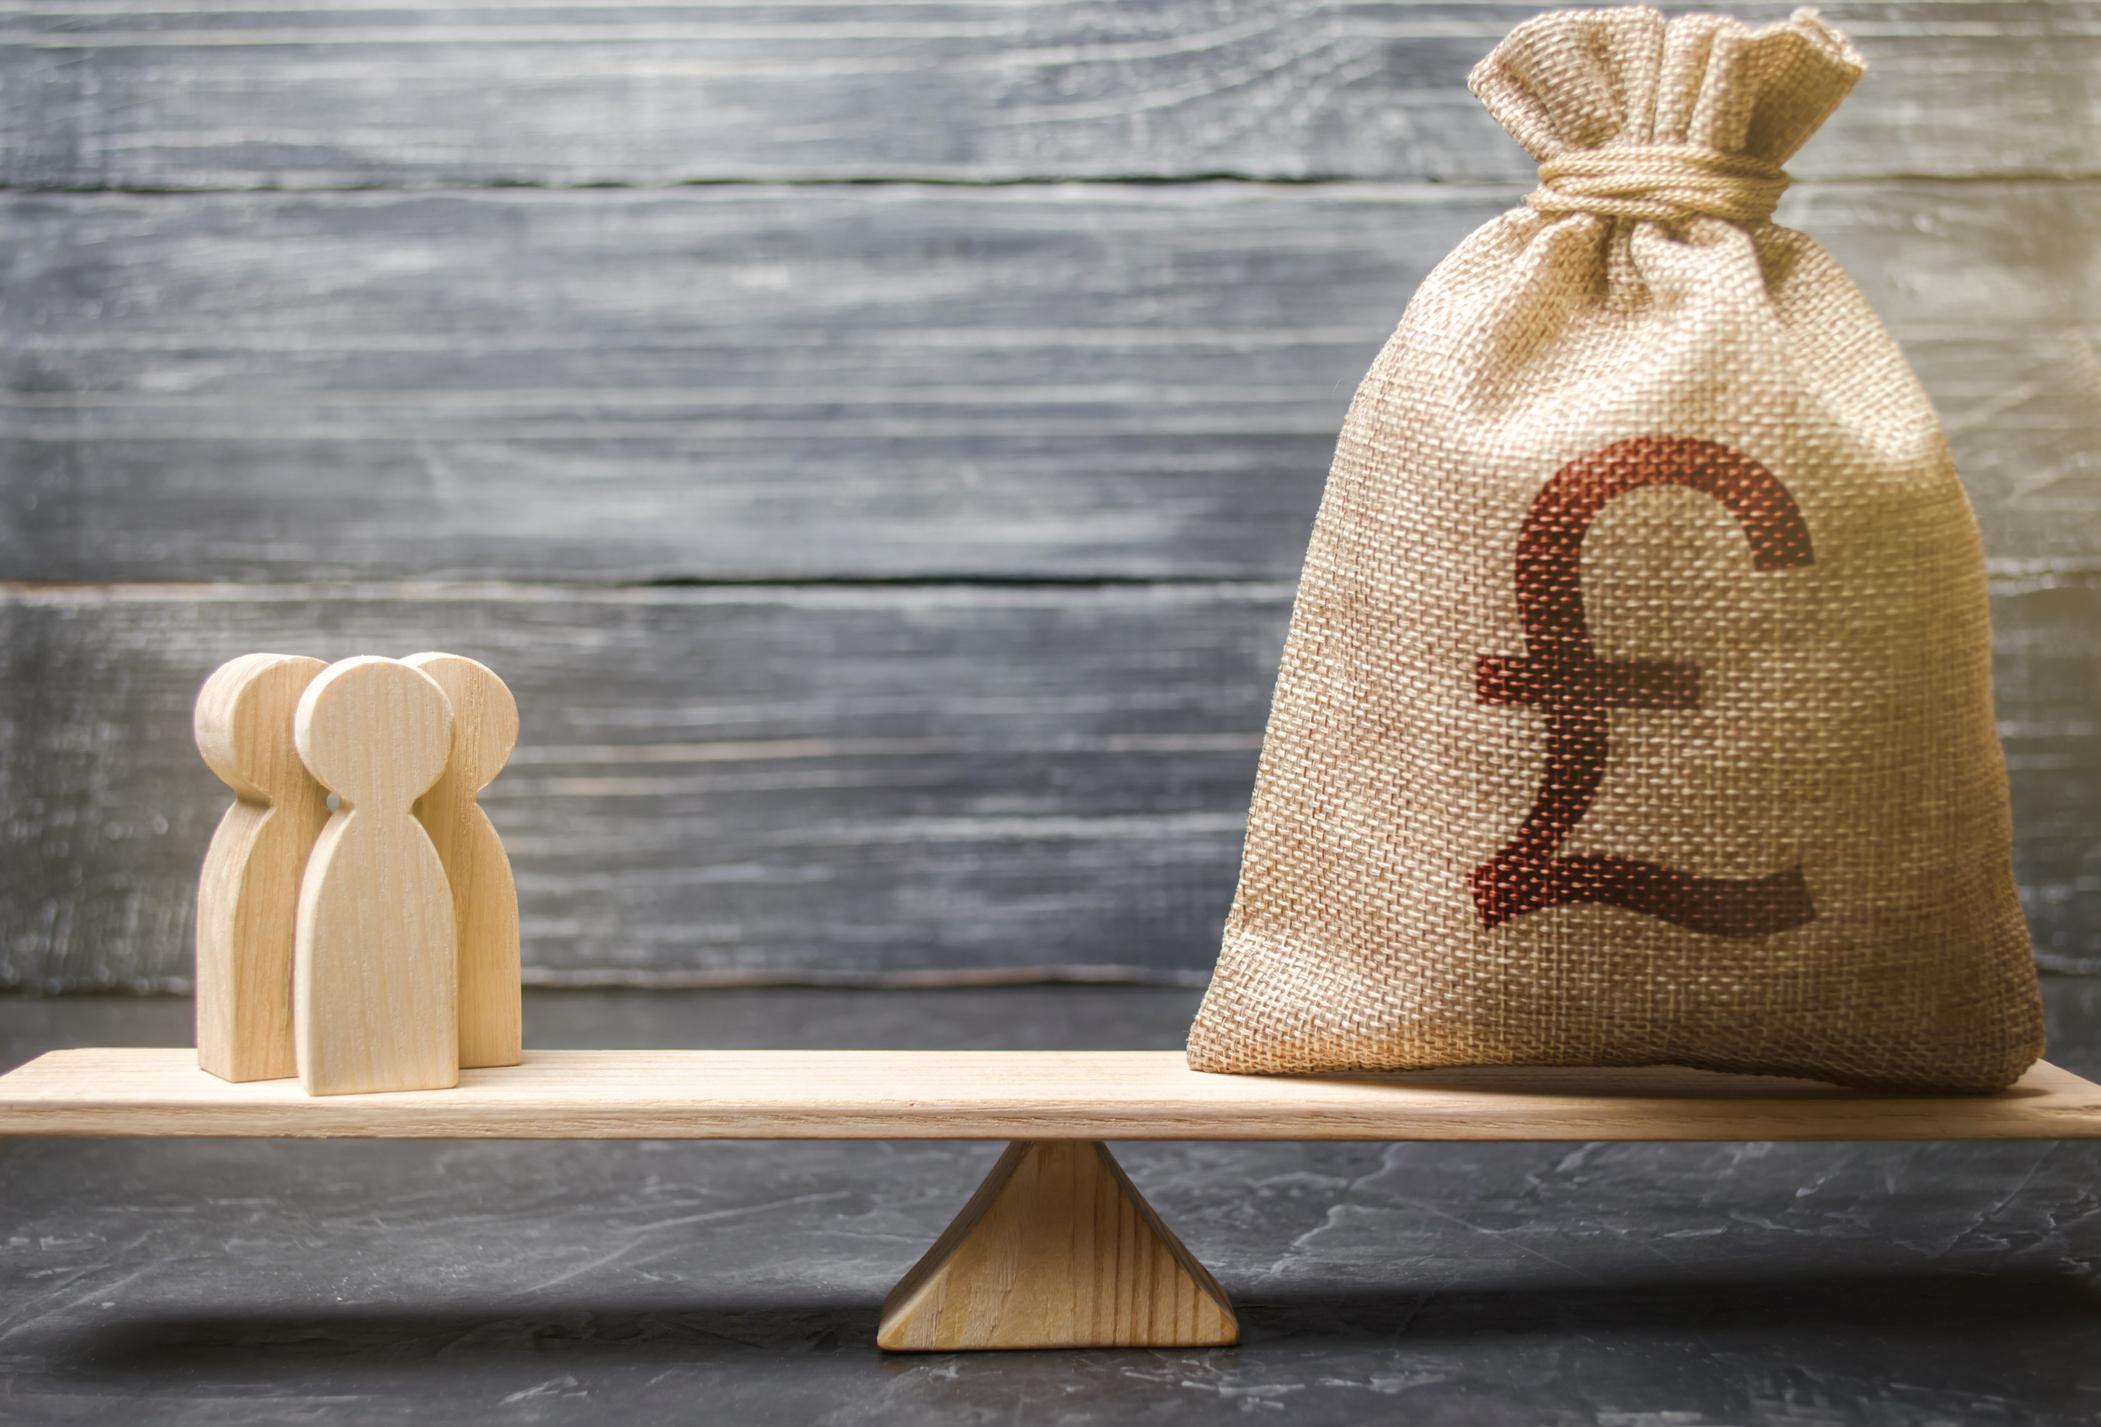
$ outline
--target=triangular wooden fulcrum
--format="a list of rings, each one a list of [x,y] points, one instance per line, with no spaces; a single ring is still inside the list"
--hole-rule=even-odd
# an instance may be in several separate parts
[[[1012,1143],[957,1218],[884,1301],[878,1345],[893,1352],[1036,1348],[1220,1346],[1238,1342],[1238,1323],[1225,1293],[1148,1206],[1102,1143],[1095,1141],[1024,1141]]]

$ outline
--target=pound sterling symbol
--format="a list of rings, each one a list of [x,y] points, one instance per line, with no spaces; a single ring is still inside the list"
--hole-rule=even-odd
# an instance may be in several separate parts
[[[1650,436],[1621,441],[1585,455],[1561,468],[1531,504],[1516,547],[1516,595],[1527,646],[1524,656],[1481,655],[1475,672],[1479,703],[1534,705],[1545,721],[1546,765],[1531,811],[1513,838],[1467,878],[1482,924],[1486,929],[1545,908],[1584,903],[1606,903],[1704,933],[1729,936],[1765,935],[1802,925],[1816,916],[1800,869],[1743,879],[1700,876],[1647,861],[1607,855],[1561,856],[1558,851],[1593,803],[1607,766],[1612,708],[1692,710],[1700,705],[1701,667],[1689,662],[1600,659],[1586,625],[1580,581],[1580,549],[1591,523],[1611,500],[1647,486],[1681,486],[1714,498],[1733,514],[1751,549],[1753,569],[1769,571],[1810,565],[1814,558],[1808,527],[1790,494],[1764,466],[1722,444],[1698,439]]]

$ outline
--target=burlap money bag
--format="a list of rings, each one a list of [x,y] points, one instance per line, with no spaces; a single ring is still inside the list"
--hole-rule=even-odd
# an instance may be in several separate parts
[[[2011,875],[2007,784],[1992,719],[1985,574],[1977,529],[1926,396],[1857,289],[1815,241],[1768,221],[1793,155],[1862,73],[1849,43],[1807,11],[1771,28],[1630,8],[1549,14],[1518,27],[1471,76],[1471,88],[1541,165],[1538,191],[1466,239],[1423,283],[1349,409],[1308,552],[1254,791],[1241,875],[1216,972],[1188,1043],[1198,1070],[1264,1072],[1497,1064],[1682,1065],[1921,1089],[1977,1092],[2007,1085],[2041,1053],[2039,992]]]

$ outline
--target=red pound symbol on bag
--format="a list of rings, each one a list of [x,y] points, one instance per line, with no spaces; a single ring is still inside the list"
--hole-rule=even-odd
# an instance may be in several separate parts
[[[1596,517],[1615,498],[1648,486],[1680,486],[1709,495],[1730,510],[1751,547],[1753,569],[1767,571],[1810,565],[1814,557],[1808,528],[1791,495],[1765,467],[1729,447],[1706,440],[1650,436],[1622,441],[1582,456],[1559,470],[1530,506],[1516,549],[1516,594],[1527,645],[1524,656],[1482,655],[1476,664],[1477,698],[1481,703],[1538,707],[1545,725],[1546,766],[1532,809],[1513,839],[1467,878],[1483,925],[1489,929],[1525,914],[1563,905],[1601,902],[1716,936],[1754,936],[1784,931],[1810,921],[1816,914],[1800,869],[1743,879],[1707,877],[1640,860],[1607,855],[1561,856],[1558,851],[1592,804],[1606,770],[1612,708],[1687,709],[1699,707],[1701,669],[1689,662],[1600,659],[1586,625],[1579,573],[1582,541]]]

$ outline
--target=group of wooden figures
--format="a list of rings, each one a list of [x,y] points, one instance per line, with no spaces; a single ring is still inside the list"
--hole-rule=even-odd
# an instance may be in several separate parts
[[[514,699],[494,672],[467,657],[427,652],[402,660],[364,656],[330,664],[299,656],[254,653],[227,662],[208,679],[195,706],[195,737],[206,763],[238,796],[214,835],[199,882],[196,950],[198,1049],[201,1068],[233,1082],[297,1076],[310,1095],[441,1088],[457,1084],[461,1067],[516,1065],[521,1053],[519,926],[515,889],[504,846],[475,799],[509,759],[520,728]]]

